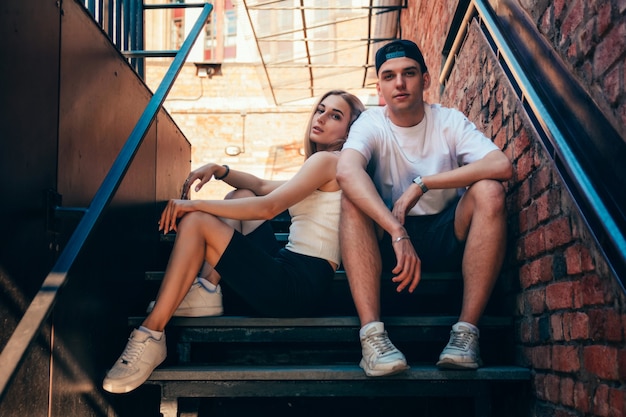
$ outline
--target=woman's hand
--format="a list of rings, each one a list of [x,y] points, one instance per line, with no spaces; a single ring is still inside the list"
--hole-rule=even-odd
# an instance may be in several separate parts
[[[189,200],[173,199],[168,202],[162,214],[159,223],[159,231],[163,231],[164,234],[177,230],[177,220],[185,214],[195,210],[194,206],[196,202]]]
[[[189,192],[191,185],[197,180],[201,181],[195,186],[194,191],[197,192],[213,177],[218,170],[223,169],[224,166],[213,163],[209,163],[192,171],[191,171],[184,183],[182,193],[181,199],[189,200]]]

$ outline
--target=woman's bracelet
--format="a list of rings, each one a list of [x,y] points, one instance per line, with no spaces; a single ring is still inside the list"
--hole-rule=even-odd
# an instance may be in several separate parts
[[[403,235],[405,236],[400,236],[395,239],[394,239],[392,243],[397,243],[404,239],[409,239],[410,241],[410,237],[407,235]]]
[[[220,177],[214,175],[214,179],[218,180],[222,180],[228,176],[230,171],[230,169],[228,165],[223,165],[223,166],[226,170],[224,174],[222,176],[218,176]]]

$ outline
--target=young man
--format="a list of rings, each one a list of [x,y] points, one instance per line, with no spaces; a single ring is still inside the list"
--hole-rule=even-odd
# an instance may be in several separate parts
[[[360,365],[368,376],[390,375],[408,369],[404,355],[391,343],[380,319],[380,279],[383,268],[393,273],[398,292],[405,290],[413,292],[419,283],[422,270],[445,270],[451,267],[462,270],[464,283],[463,304],[459,320],[452,328],[450,340],[440,356],[437,365],[444,368],[475,369],[481,366],[477,325],[499,273],[504,258],[506,234],[505,192],[501,182],[513,176],[509,159],[459,111],[425,103],[422,94],[431,81],[422,53],[412,41],[397,40],[383,46],[376,54],[377,89],[387,106],[367,110],[353,125],[338,164],[337,177],[343,192],[340,234],[343,262],[361,324],[360,336],[363,356]]]

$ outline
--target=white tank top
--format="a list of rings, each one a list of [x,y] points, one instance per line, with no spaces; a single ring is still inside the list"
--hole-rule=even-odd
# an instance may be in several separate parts
[[[291,216],[291,222],[288,241],[285,248],[293,252],[332,261],[339,266],[341,260],[339,238],[339,224],[341,191],[327,192],[317,190],[301,201],[288,209]]]

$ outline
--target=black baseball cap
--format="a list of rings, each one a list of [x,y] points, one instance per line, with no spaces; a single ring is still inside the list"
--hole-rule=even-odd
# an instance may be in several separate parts
[[[380,68],[387,60],[395,58],[404,57],[411,58],[420,64],[423,73],[428,72],[423,56],[420,50],[414,42],[407,40],[395,40],[386,44],[377,51],[375,63],[376,67],[376,74],[378,74]]]

